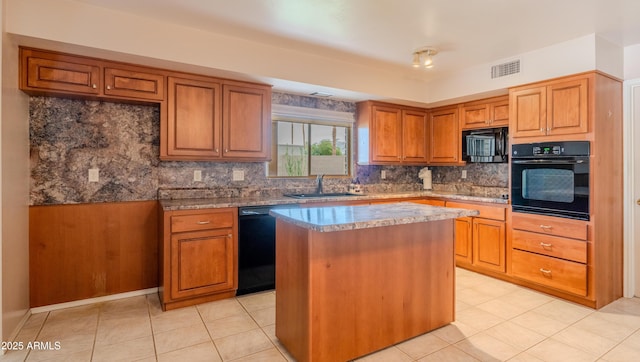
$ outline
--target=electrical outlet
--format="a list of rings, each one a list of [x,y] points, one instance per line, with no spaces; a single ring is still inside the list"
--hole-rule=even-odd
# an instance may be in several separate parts
[[[201,182],[202,180],[202,171],[200,170],[194,170],[193,181],[196,182]]]
[[[466,179],[467,177],[467,170],[462,170],[461,177],[462,179]]]
[[[244,170],[233,170],[232,180],[235,181],[244,181]]]
[[[383,170],[381,172],[381,179],[386,179],[386,172],[387,171]]]
[[[97,168],[92,168],[88,170],[88,181],[91,182],[99,182],[99,169]]]

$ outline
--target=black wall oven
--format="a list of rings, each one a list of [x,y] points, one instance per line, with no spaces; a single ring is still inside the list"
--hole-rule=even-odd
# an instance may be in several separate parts
[[[566,142],[553,142],[512,145],[511,160],[511,188],[512,210],[516,212],[532,213],[584,220],[589,220],[589,167],[590,145],[588,141],[568,141]]]

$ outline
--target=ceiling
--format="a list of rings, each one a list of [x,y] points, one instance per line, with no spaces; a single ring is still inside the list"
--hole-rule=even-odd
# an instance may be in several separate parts
[[[232,0],[74,0],[79,2],[233,37],[237,37],[284,48],[294,48],[298,51],[375,66],[382,71],[392,72],[402,77],[428,80],[477,65],[511,57],[537,49],[584,36],[594,34],[622,47],[640,43],[640,1],[636,0]],[[416,69],[411,66],[414,49],[430,45],[438,49],[433,69]],[[255,61],[261,61],[258,53]]]

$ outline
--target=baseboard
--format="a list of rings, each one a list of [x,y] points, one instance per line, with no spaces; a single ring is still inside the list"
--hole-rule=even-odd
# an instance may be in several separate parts
[[[15,341],[19,333],[22,329],[31,315],[32,314],[31,310],[27,310],[27,311],[9,336],[7,340],[10,341]],[[6,350],[2,349],[0,351],[0,355],[4,355]]]
[[[38,313],[47,312],[68,308],[86,305],[103,302],[150,294],[157,293],[158,291],[158,287],[134,291],[123,293],[115,294],[99,297],[80,300],[69,302],[55,304],[44,306],[39,307],[31,308],[29,315]]]

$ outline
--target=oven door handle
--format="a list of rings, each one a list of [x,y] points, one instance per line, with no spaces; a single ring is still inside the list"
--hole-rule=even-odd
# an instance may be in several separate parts
[[[559,160],[537,159],[526,160],[518,159],[513,159],[512,157],[512,163],[515,164],[535,164],[540,165],[549,164],[553,165],[554,164],[583,164],[587,163],[587,161],[579,159],[580,160]]]

